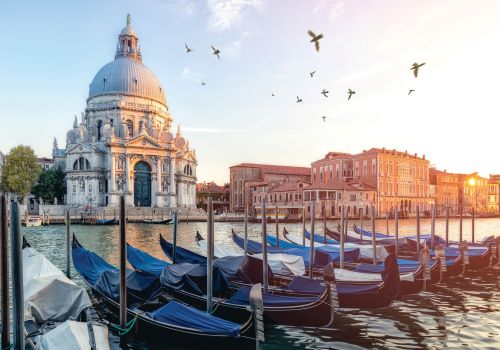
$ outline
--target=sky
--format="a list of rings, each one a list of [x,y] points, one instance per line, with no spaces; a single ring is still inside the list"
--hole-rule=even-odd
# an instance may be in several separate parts
[[[500,133],[498,86],[500,79],[500,48],[500,1],[447,0],[433,1],[370,0],[362,1],[294,0],[159,0],[57,1],[4,1],[0,6],[1,49],[0,54],[0,151],[6,153],[17,144],[30,145],[39,156],[51,156],[53,137],[57,138],[60,148],[65,146],[65,134],[72,126],[74,116],[84,111],[90,82],[101,67],[113,59],[118,34],[125,25],[127,12],[131,14],[133,27],[138,35],[144,62],[162,82],[176,130],[178,124],[198,156],[198,181],[227,182],[230,166],[245,162],[306,166],[331,151],[356,153],[372,147],[381,147],[425,155],[438,169],[464,173],[477,171],[484,176],[500,172],[498,149]],[[308,30],[324,34],[318,53],[309,41]],[[416,79],[409,68],[414,62],[425,63]],[[211,44],[222,50],[220,61],[211,53]],[[194,51],[186,55],[184,43],[188,44]],[[348,88],[357,92],[347,101]],[[322,88],[330,91],[328,99],[321,94]],[[300,96],[304,103],[296,103],[296,96]]]

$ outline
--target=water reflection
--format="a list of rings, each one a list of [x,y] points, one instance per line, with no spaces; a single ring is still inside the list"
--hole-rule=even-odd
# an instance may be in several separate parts
[[[469,272],[463,277],[452,278],[437,286],[430,286],[426,292],[397,301],[390,307],[378,310],[341,310],[337,315],[334,325],[327,329],[319,329],[272,326],[266,327],[267,339],[264,349],[329,349],[392,348],[410,349],[433,348],[500,348],[500,267],[476,273]],[[71,228],[85,246],[101,255],[113,264],[118,265],[118,226],[75,226]],[[34,247],[40,251],[61,268],[65,270],[65,226],[50,226],[35,228],[24,228],[27,237]],[[127,232],[129,243],[161,259],[166,259],[158,243],[159,232],[167,239],[172,240],[172,225],[164,226],[138,224],[129,224]],[[178,244],[201,253],[194,241],[194,235],[197,230],[206,235],[206,223],[179,223]],[[216,223],[215,228],[216,243],[234,249],[238,249],[232,241],[230,234],[232,228],[239,232],[243,232],[243,223]],[[478,239],[491,234],[500,235],[500,219],[476,219],[476,230]],[[129,349],[173,349],[168,344],[154,347],[134,338],[129,344]],[[400,220],[400,233],[413,235],[415,228],[415,219]],[[452,219],[450,223],[450,239],[458,239],[458,220]],[[249,236],[259,239],[260,224],[249,224]],[[300,232],[302,224],[286,224],[287,229],[291,232]],[[436,232],[444,235],[444,219],[436,222]],[[430,231],[430,220],[423,219],[422,232]],[[377,222],[377,230],[385,233],[385,219]],[[470,224],[464,223],[464,238],[470,237]],[[113,349],[119,349],[119,341],[116,335],[113,339]],[[268,232],[275,233],[275,224],[269,224]],[[318,232],[322,232],[322,224],[317,224]],[[337,224],[328,221],[329,228]],[[77,275],[75,281],[83,283]]]

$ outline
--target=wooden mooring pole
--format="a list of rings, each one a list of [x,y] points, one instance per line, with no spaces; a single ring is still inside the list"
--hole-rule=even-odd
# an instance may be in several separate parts
[[[207,230],[207,297],[206,312],[211,314],[212,310],[212,297],[213,285],[212,281],[213,277],[213,272],[212,268],[214,249],[214,227],[213,204],[212,199],[210,196],[208,199],[208,207]]]
[[[178,219],[178,215],[177,211],[174,211],[173,216],[173,222],[174,220],[173,227],[173,243],[172,260],[173,264],[176,264],[176,255],[177,237]]]
[[[125,200],[124,196],[120,196],[119,223],[119,258],[120,280],[119,296],[120,306],[120,326],[123,330],[127,328],[127,297],[126,274],[126,221],[125,204]]]
[[[23,272],[22,249],[22,234],[20,228],[20,221],[19,206],[17,202],[12,202],[10,216],[11,232],[12,258],[12,277],[13,323],[13,343],[14,349],[24,349],[24,309],[23,286]]]
[[[1,295],[1,324],[2,328],[1,333],[1,349],[9,349],[11,344],[10,339],[10,317],[9,313],[10,307],[9,278],[9,257],[8,234],[7,198],[5,194],[2,193],[0,203],[0,271]]]
[[[313,276],[314,256],[314,242],[315,222],[315,201],[311,202],[311,224],[310,229],[311,229],[309,242],[310,246],[310,252],[309,271],[309,278],[313,280]]]
[[[68,207],[65,212],[66,237],[66,276],[71,279],[71,231],[70,212]]]
[[[267,251],[267,242],[266,238],[267,222],[266,203],[265,198],[262,203],[262,220],[261,233],[263,260],[263,278],[264,292],[267,293],[268,291],[268,274]]]

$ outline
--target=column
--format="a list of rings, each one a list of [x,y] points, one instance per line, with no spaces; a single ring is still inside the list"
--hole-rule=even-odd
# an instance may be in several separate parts
[[[173,157],[171,157],[170,160],[170,205],[171,207],[175,207],[177,206],[176,199],[176,193],[175,174],[175,162]]]
[[[111,153],[110,156],[110,173],[111,171],[109,191],[110,193],[115,191],[115,164],[116,166],[115,157],[115,153]]]
[[[162,166],[161,157],[158,157],[157,160],[156,165],[157,169],[157,192],[162,192]]]
[[[130,158],[128,154],[126,154],[125,174],[125,178],[126,182],[125,189],[126,192],[130,192]]]

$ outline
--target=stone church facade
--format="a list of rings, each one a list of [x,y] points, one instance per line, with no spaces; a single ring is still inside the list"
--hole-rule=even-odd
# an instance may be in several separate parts
[[[197,155],[182,134],[179,126],[174,136],[172,129],[173,122],[162,85],[152,71],[143,64],[137,36],[132,27],[129,15],[126,26],[120,33],[114,61],[107,64],[98,71],[90,85],[86,108],[79,121],[75,118],[73,127],[67,134],[66,147],[64,151],[57,148],[57,142],[54,146],[55,162],[64,160],[67,183],[67,196],[66,201],[69,206],[118,206],[120,195],[125,195],[127,205],[146,207],[154,206],[163,207],[195,207]]]

